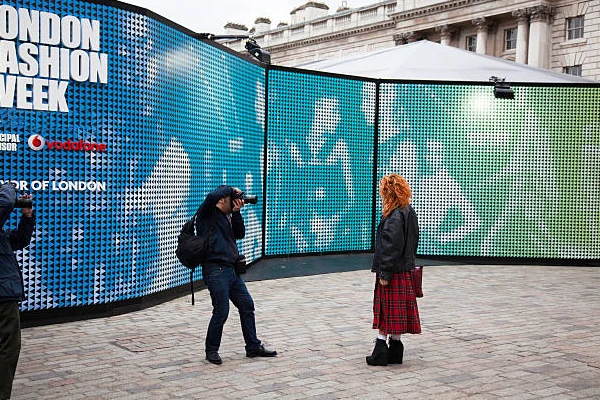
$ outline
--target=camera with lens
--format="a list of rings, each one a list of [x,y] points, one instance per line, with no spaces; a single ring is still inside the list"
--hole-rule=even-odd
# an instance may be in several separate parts
[[[256,195],[244,195],[240,198],[244,201],[245,204],[257,204],[258,199]]]
[[[244,255],[239,255],[238,259],[235,261],[234,266],[235,270],[239,275],[244,274],[247,272],[247,266],[246,259]]]
[[[21,197],[16,199],[14,207],[17,208],[32,208],[32,199],[30,198],[21,198]]]
[[[243,200],[245,204],[257,204],[258,198],[256,195],[248,195],[244,192],[236,188],[234,188],[234,192],[232,198],[233,199],[239,199]]]
[[[15,199],[14,208],[32,208],[32,200],[31,195],[27,195],[24,197],[18,197]],[[7,185],[11,184],[10,185],[14,188],[16,196],[17,194],[18,196],[17,189],[18,185],[14,182],[16,181],[10,181],[5,183]]]

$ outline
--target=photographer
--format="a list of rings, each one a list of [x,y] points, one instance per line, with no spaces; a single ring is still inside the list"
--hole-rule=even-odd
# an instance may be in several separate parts
[[[0,400],[11,398],[12,385],[19,357],[21,345],[19,304],[24,298],[24,292],[22,276],[14,251],[20,250],[29,245],[35,222],[35,217],[32,210],[29,196],[20,196],[18,200],[15,186],[10,183],[6,183],[0,186]],[[5,232],[3,228],[15,206],[21,207],[21,218],[17,230]],[[25,204],[20,204],[25,200],[30,202]]]
[[[218,353],[220,346],[224,324],[228,318],[229,310],[229,299],[235,305],[239,312],[247,357],[274,357],[278,353],[265,349],[256,335],[254,302],[240,274],[245,272],[245,259],[239,254],[236,239],[242,239],[245,235],[245,226],[240,210],[244,205],[244,194],[240,189],[223,185],[210,192],[198,210],[197,227],[197,232],[203,232],[210,231],[208,252],[206,260],[202,265],[203,279],[209,290],[213,307],[212,317],[209,324],[206,339],[206,360],[217,365],[223,363]]]

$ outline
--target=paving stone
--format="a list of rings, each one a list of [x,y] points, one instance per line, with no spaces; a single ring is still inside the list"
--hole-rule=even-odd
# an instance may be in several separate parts
[[[425,297],[419,300],[423,334],[402,336],[405,347],[404,364],[385,367],[368,367],[364,359],[372,350],[376,332],[371,329],[373,275],[367,270],[252,282],[247,283],[256,305],[258,335],[265,343],[279,352],[278,358],[246,359],[237,312],[233,306],[225,327],[220,353],[225,363],[219,366],[204,361],[204,337],[211,314],[210,298],[205,290],[196,294],[196,305],[191,307],[189,295],[141,311],[110,317],[23,329],[22,349],[13,390],[13,400],[62,399],[132,400],[143,399],[362,399],[414,398],[442,400],[465,399],[600,399],[600,314],[597,309],[600,302],[600,269],[592,267],[496,265],[492,266],[447,264],[428,267],[425,278]],[[577,300],[572,299],[576,287]]]

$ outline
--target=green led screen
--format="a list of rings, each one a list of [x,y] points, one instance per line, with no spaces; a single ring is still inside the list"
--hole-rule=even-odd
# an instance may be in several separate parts
[[[380,111],[378,145],[378,178],[393,171],[405,176],[413,189],[413,204],[419,218],[421,235],[419,254],[436,255],[560,258],[600,258],[599,228],[600,224],[600,90],[596,88],[554,87],[515,87],[515,100],[495,99],[491,86],[411,84],[382,84],[380,88]]]

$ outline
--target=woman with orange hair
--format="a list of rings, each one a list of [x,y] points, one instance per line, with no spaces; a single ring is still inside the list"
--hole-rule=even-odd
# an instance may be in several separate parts
[[[374,314],[373,325],[379,332],[372,355],[365,358],[369,365],[402,364],[404,347],[399,335],[407,333],[416,334],[421,333],[420,321],[415,293],[412,286],[410,271],[415,268],[415,260],[419,237],[418,217],[410,204],[412,193],[410,187],[404,178],[397,174],[390,174],[382,178],[379,185],[379,191],[383,204],[382,217],[377,229],[374,257],[371,270],[376,273],[373,307]],[[389,347],[387,343],[389,334]]]

